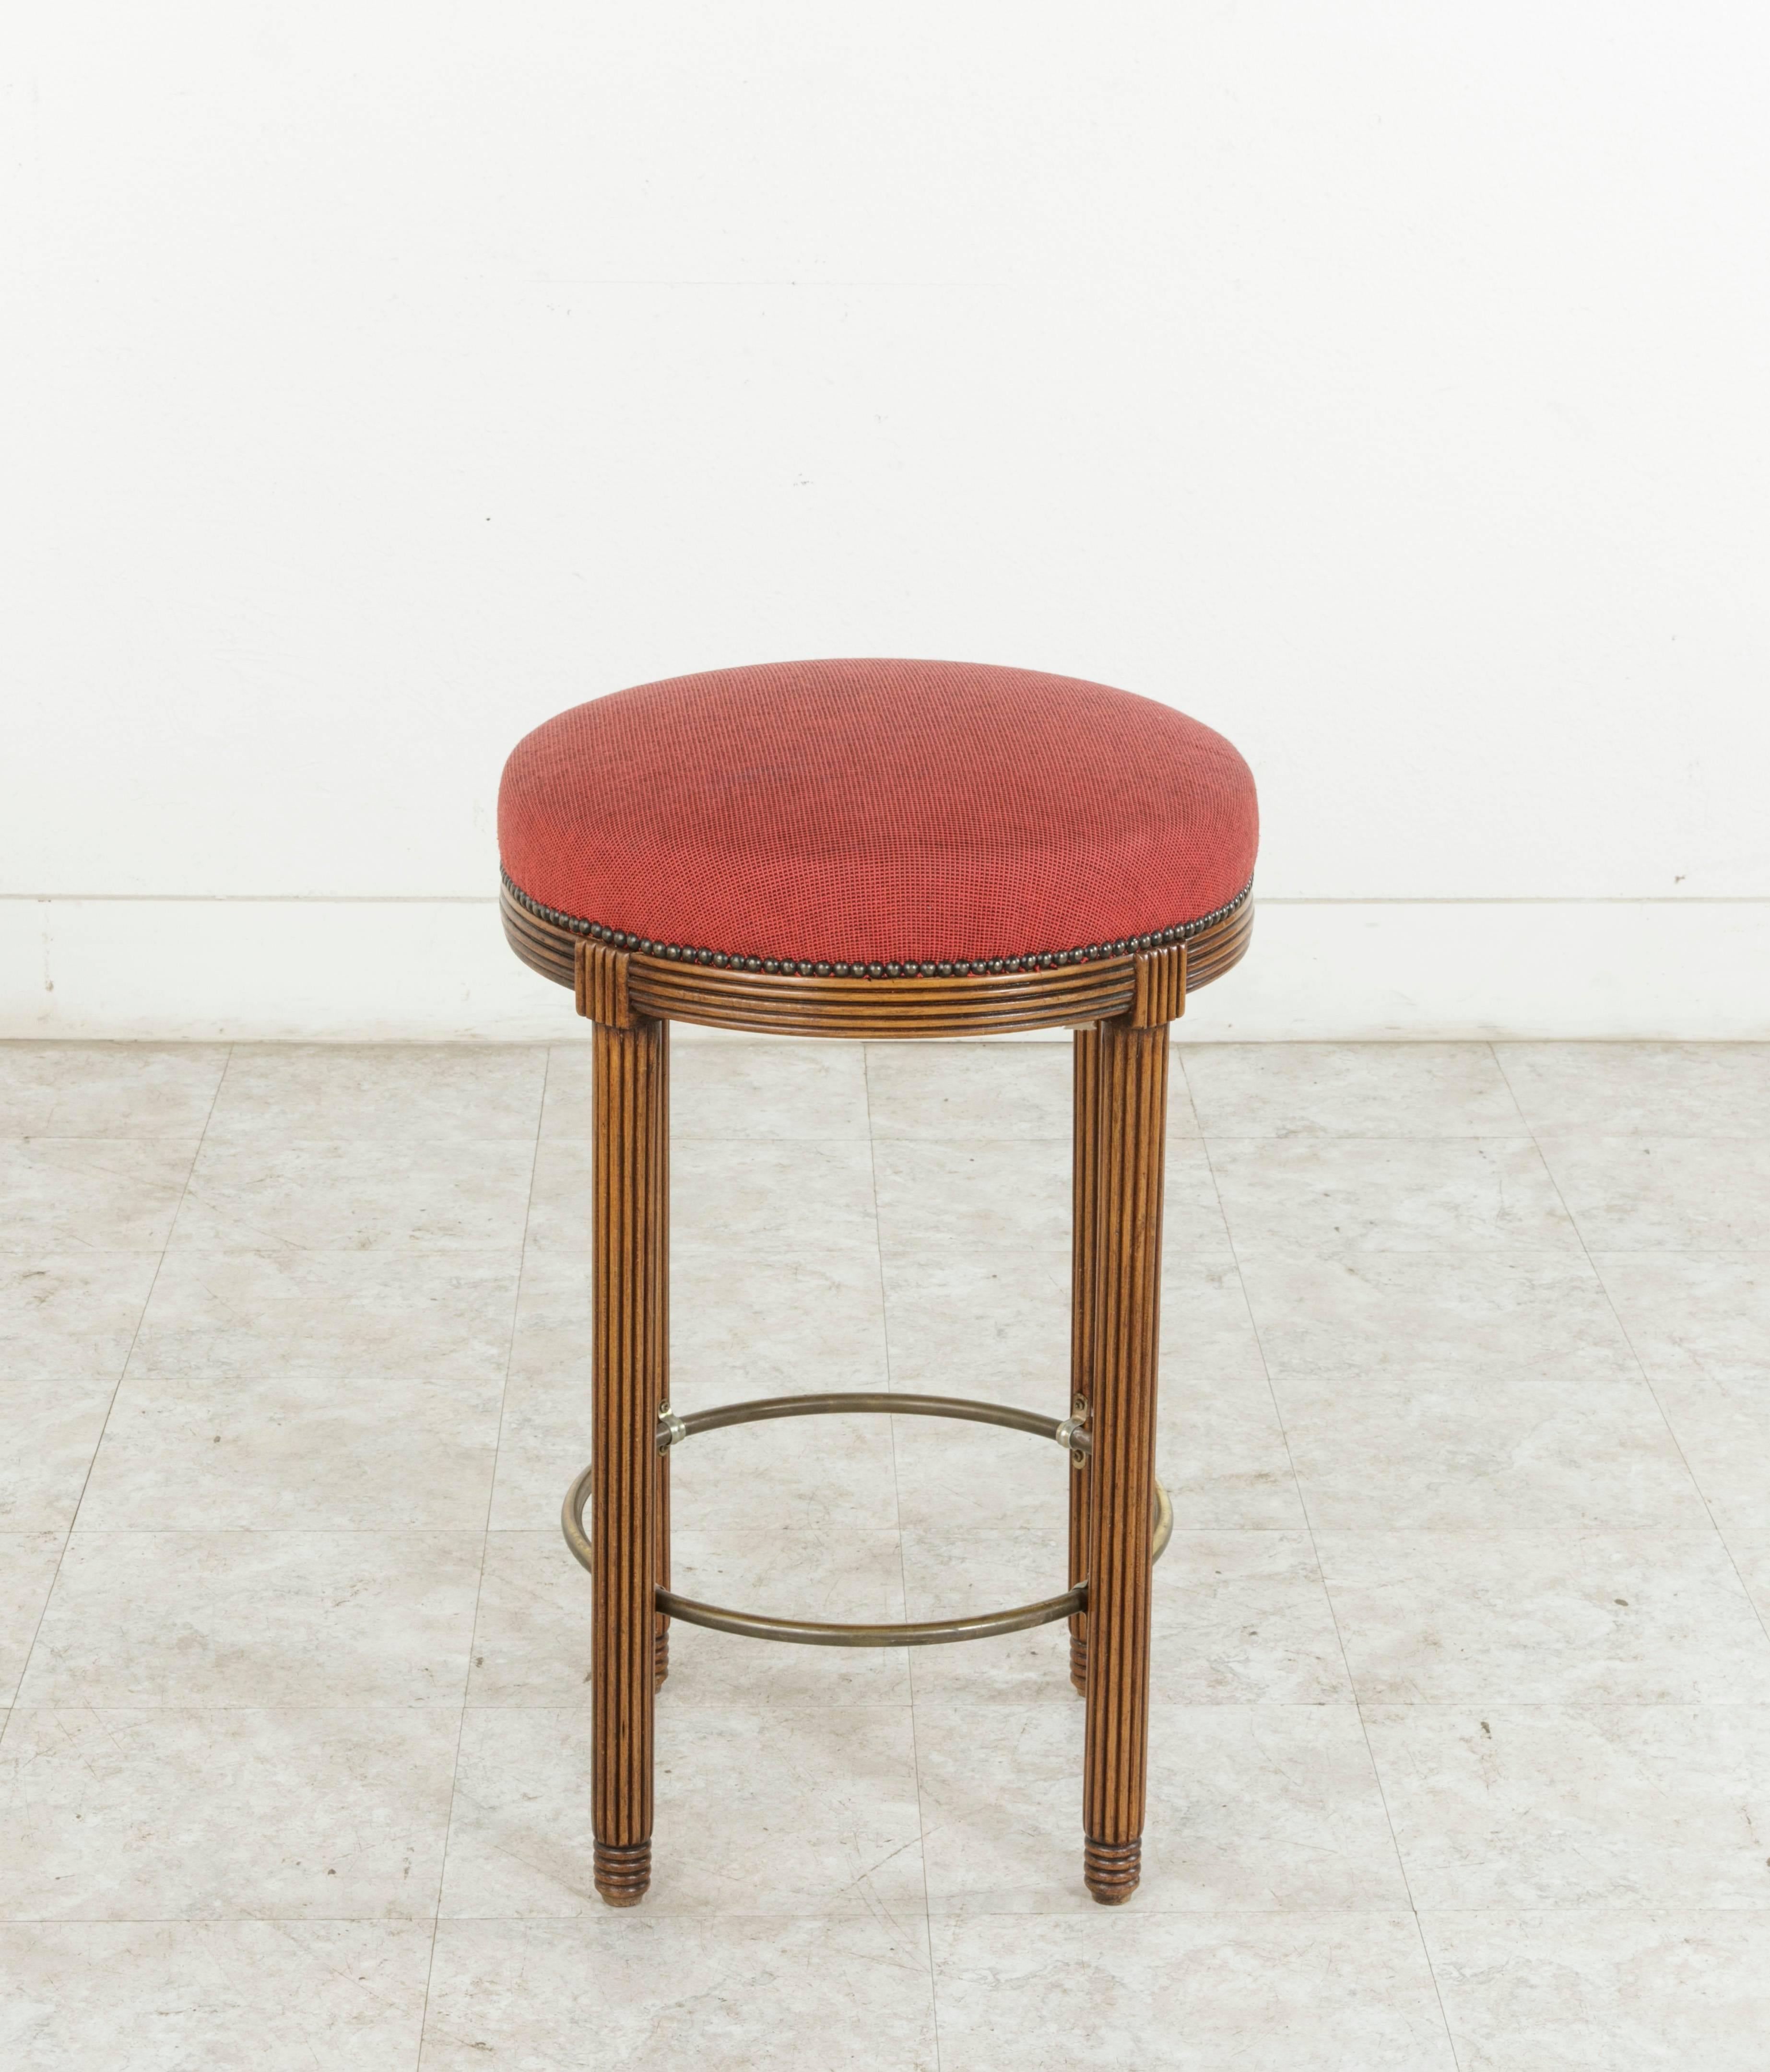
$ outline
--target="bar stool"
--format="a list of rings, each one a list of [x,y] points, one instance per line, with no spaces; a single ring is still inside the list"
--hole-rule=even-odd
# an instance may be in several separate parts
[[[1226,740],[1166,705],[1089,682],[1013,668],[907,660],[831,660],[733,668],[645,684],[574,707],[525,738],[505,766],[498,808],[504,933],[525,964],[574,990],[594,1030],[593,1460],[566,1494],[566,1540],[591,1576],[594,1881],[609,1905],[636,1905],[650,1882],[655,1692],[666,1676],[671,1620],[786,1642],[883,1646],[933,1645],[1068,1620],[1072,1679],[1086,1703],[1081,1803],[1084,1880],[1096,1901],[1122,1904],[1138,1884],[1146,1796],[1151,1569],[1172,1523],[1154,1473],[1167,1030],[1193,990],[1237,963],[1249,944],[1258,816],[1252,775]],[[1072,1389],[1062,1416],[953,1398],[879,1392],[775,1397],[681,1416],[669,1404],[668,1033],[672,1020],[765,1034],[877,1040],[1074,1030]],[[859,1627],[761,1617],[702,1603],[671,1589],[669,1453],[690,1436],[746,1420],[842,1411],[972,1418],[1048,1436],[1071,1453],[1068,1587],[1040,1602],[968,1619]]]

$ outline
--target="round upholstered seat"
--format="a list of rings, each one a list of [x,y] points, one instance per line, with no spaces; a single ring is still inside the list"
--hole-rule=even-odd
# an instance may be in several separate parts
[[[504,771],[498,814],[502,866],[512,894],[529,910],[634,950],[860,973],[881,968],[982,968],[1179,941],[1216,919],[1245,894],[1255,859],[1258,813],[1251,773],[1228,741],[1165,704],[1093,683],[1020,669],[928,661],[861,660],[780,664],[706,672],[621,690],[561,713],[521,741]]]

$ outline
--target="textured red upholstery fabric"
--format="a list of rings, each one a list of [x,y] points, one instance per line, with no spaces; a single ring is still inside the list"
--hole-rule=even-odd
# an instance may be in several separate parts
[[[498,832],[505,876],[529,902],[637,940],[746,957],[865,963],[977,961],[1082,948],[1174,930],[1231,903],[1250,882],[1258,841],[1255,790],[1249,769],[1227,740],[1167,705],[1097,684],[1014,668],[926,661],[858,660],[786,663],[709,672],[625,689],[566,711],[524,738],[508,760],[500,790]]]

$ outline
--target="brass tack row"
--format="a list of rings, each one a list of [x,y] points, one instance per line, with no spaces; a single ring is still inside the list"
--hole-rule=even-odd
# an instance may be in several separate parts
[[[520,907],[554,927],[621,950],[716,968],[804,976],[888,978],[982,976],[1052,969],[1142,953],[1190,941],[1229,918],[1250,896],[1251,884],[1211,914],[1154,932],[1057,950],[942,961],[883,960],[852,962],[821,959],[762,957],[659,940],[566,913],[535,899],[500,871],[501,886]]]

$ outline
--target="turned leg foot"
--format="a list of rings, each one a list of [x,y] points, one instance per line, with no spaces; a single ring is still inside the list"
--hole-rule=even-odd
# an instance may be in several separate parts
[[[628,1907],[639,1904],[650,1882],[651,1844],[648,1840],[629,1845],[607,1844],[598,1840],[594,1846],[594,1881],[599,1894],[610,1906]]]
[[[1097,1903],[1109,1906],[1122,1905],[1132,1897],[1140,1880],[1141,1838],[1118,1844],[1088,1840],[1085,1842],[1084,1876],[1087,1887]]]

